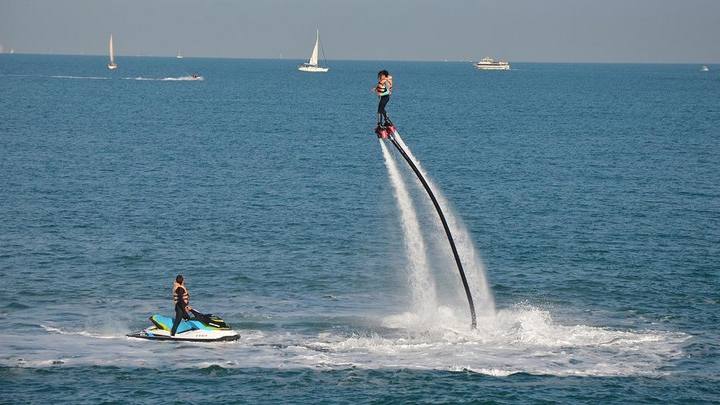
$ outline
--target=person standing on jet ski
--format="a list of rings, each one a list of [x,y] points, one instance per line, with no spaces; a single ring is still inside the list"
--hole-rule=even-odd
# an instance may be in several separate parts
[[[174,336],[180,323],[181,323],[182,319],[189,320],[190,318],[188,312],[193,311],[189,304],[189,292],[184,283],[184,279],[183,275],[177,275],[172,290],[175,312],[175,316],[171,332],[171,336]]]
[[[378,121],[378,127],[392,125],[392,123],[389,119],[386,110],[386,106],[390,99],[393,85],[393,79],[387,70],[381,70],[378,74],[378,82],[374,89],[375,92],[379,98],[378,111],[377,109]]]

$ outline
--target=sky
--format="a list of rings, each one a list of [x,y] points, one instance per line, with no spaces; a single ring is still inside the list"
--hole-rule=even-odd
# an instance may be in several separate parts
[[[105,54],[109,35],[113,34],[117,55],[173,56],[179,50],[187,57],[274,58],[307,59],[313,46],[316,27],[320,29],[321,41],[327,59],[386,60],[475,60],[487,56],[527,62],[657,62],[720,63],[720,0],[364,0],[0,0],[0,46],[25,53],[84,54]]]

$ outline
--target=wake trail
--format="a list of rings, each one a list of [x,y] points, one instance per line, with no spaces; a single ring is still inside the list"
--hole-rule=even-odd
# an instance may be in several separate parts
[[[81,76],[61,75],[55,75],[51,76],[47,76],[51,78],[62,79],[76,79],[95,80],[107,80],[110,78],[109,77],[87,76]]]
[[[479,373],[496,376],[506,376],[518,373],[560,376],[636,376],[661,377],[673,373],[673,364],[686,358],[684,348],[694,338],[686,333],[655,330],[630,330],[580,324],[563,324],[554,320],[548,311],[527,305],[518,305],[498,310],[493,327],[467,330],[465,316],[460,317],[448,327],[446,322],[439,322],[434,327],[418,329],[412,320],[391,316],[375,324],[348,322],[345,328],[328,327],[300,329],[270,328],[266,330],[241,329],[242,339],[235,342],[161,344],[118,336],[100,329],[54,325],[41,325],[46,333],[23,334],[5,330],[0,335],[5,350],[0,357],[0,367],[39,368],[85,366],[167,369],[194,369],[215,366],[225,368],[309,369],[340,370],[357,369],[380,370],[386,369],[437,370]]]
[[[407,257],[409,278],[414,310],[419,317],[426,317],[435,313],[438,307],[434,282],[430,274],[426,250],[415,208],[394,158],[383,141],[379,140],[385,163],[394,191],[398,207],[400,211]]]
[[[145,77],[140,76],[136,77],[127,77],[121,78],[125,80],[148,81],[204,81],[204,77],[202,76],[193,77],[193,76],[168,77],[161,78]]]

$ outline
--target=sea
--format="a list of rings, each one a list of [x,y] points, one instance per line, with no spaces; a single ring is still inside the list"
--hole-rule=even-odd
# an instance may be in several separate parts
[[[329,61],[328,74],[299,73],[293,60],[117,57],[118,70],[108,71],[106,57],[4,54],[0,56],[0,386],[2,403],[502,403],[720,403],[720,65],[702,73],[696,64],[592,64],[512,63],[511,71],[479,72],[468,62]],[[242,335],[238,341],[210,343],[148,341],[125,336],[149,326],[151,314],[173,314],[171,287],[176,274],[184,274],[194,309],[220,316]],[[374,135],[377,98],[372,92],[378,70],[389,69],[395,82],[388,110],[402,141],[437,195],[457,241],[477,312],[477,328],[472,329],[468,303],[446,236],[427,194],[393,144]]]

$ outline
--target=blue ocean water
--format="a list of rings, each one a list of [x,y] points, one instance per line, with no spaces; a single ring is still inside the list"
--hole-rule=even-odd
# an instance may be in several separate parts
[[[150,402],[162,398],[181,401],[316,402],[719,402],[720,380],[720,69],[702,73],[696,65],[515,64],[510,72],[478,72],[469,63],[331,62],[328,75],[297,73],[294,61],[126,57],[118,60],[119,70],[108,72],[105,57],[0,55],[0,386],[8,402]],[[398,208],[373,128],[376,97],[369,91],[380,68],[391,70],[396,84],[389,110],[405,141],[463,220],[484,262],[497,313],[470,330],[452,265],[436,265],[430,270],[440,289],[442,305],[431,323],[417,322]],[[124,334],[145,328],[149,314],[171,312],[170,288],[177,273],[185,274],[195,308],[220,314],[243,335],[241,341],[221,344],[161,343],[127,339]],[[448,255],[432,232],[434,217],[412,177],[406,176],[428,239],[428,254],[439,264]],[[196,71],[204,80],[185,80]]]

